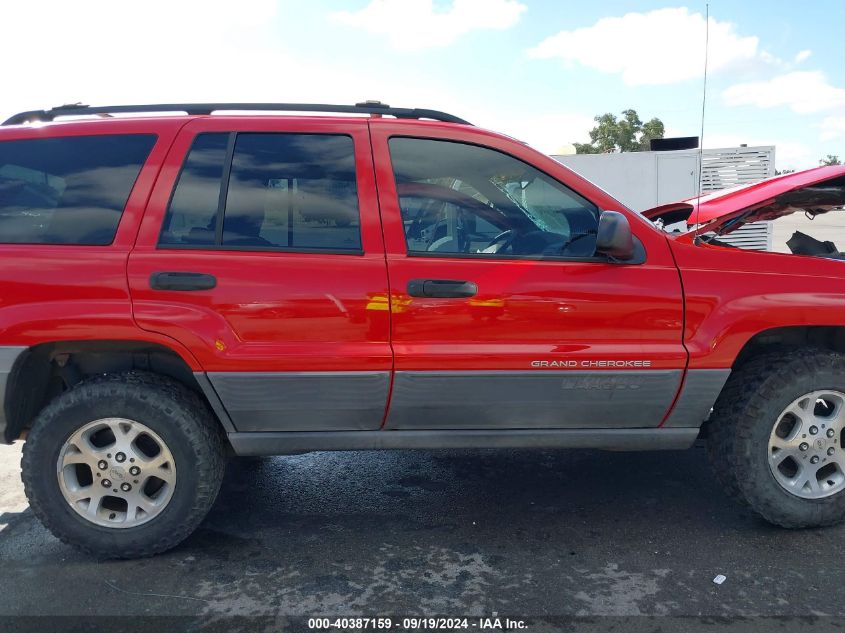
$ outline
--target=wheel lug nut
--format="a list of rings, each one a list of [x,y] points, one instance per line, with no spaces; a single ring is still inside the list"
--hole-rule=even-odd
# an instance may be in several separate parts
[[[133,466],[129,469],[129,472],[132,476],[136,476],[140,474],[140,468],[137,466]]]
[[[100,460],[98,463],[98,467],[100,470],[104,470],[107,469],[108,465],[106,461],[104,460]]]
[[[828,429],[826,433],[827,435],[827,437],[832,438],[835,434],[835,433],[834,429]]]
[[[111,487],[112,484],[110,480],[106,479],[103,479],[101,483],[102,483],[103,487],[107,487],[105,488]]]
[[[127,492],[131,491],[131,485],[128,483],[122,483],[120,487],[122,491]]]
[[[115,460],[120,463],[124,462],[126,459],[125,453],[120,452],[115,455]],[[811,431],[812,433],[812,428]]]
[[[811,457],[810,462],[813,464],[815,464],[819,462],[819,457],[815,455]]]
[[[809,446],[806,442],[802,442],[799,446],[800,451],[804,451],[808,450]]]
[[[816,435],[818,432],[818,428],[815,426],[811,426],[809,429],[809,433],[812,435]]]
[[[827,455],[833,455],[835,451],[836,450],[832,447],[831,447],[827,449]]]

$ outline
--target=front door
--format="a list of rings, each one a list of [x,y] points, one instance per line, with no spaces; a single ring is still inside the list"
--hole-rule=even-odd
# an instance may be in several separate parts
[[[679,390],[687,356],[682,344],[682,298],[679,277],[664,237],[629,213],[639,252],[634,263],[612,263],[594,253],[599,210],[618,207],[618,203],[545,156],[480,132],[447,130],[445,126],[430,125],[422,136],[402,136],[403,127],[386,120],[372,120],[371,129],[392,294],[392,336],[396,369],[386,429],[630,428],[659,426]]]
[[[155,187],[128,268],[135,320],[142,328],[166,334],[189,348],[199,361],[239,431],[375,430],[383,424],[392,360],[389,339],[388,286],[366,120],[294,120],[282,118],[213,117],[189,122],[177,139]]]

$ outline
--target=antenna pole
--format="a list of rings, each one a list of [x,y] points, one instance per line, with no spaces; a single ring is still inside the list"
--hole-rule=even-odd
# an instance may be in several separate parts
[[[707,80],[709,45],[709,3],[706,3],[705,16],[705,34],[704,65],[702,94],[701,117],[701,124],[699,146],[699,167],[697,193],[694,242],[697,242],[700,222],[700,201],[702,192],[703,168],[703,149],[705,116],[707,85]]]

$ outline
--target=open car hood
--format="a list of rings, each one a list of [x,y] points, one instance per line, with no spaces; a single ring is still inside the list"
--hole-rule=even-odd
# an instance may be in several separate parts
[[[643,212],[644,216],[653,222],[662,221],[663,227],[685,220],[690,228],[697,225],[700,233],[726,234],[748,223],[774,219],[797,212],[802,212],[814,216],[845,207],[845,166],[826,166],[778,176],[752,184],[719,191],[711,194],[653,208]]]

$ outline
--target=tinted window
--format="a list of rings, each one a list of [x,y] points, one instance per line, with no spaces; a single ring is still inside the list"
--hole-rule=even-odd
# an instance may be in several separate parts
[[[22,140],[0,142],[0,243],[107,245],[113,241],[126,202],[139,172],[157,139],[154,135],[111,135]]]
[[[229,134],[227,133],[198,134],[185,161],[172,197],[167,216],[164,221],[160,242],[166,244],[214,245],[220,189]]]
[[[229,183],[223,231],[223,245],[339,250],[360,248],[359,219],[353,141],[349,136],[292,134],[238,134]]]
[[[230,171],[225,168],[225,157],[229,134],[209,134],[198,137],[187,158],[173,196],[161,236],[161,243],[168,244],[223,246],[259,250],[264,248],[302,250],[360,251],[359,217],[353,142],[349,136],[333,135],[266,133],[239,133],[236,138]],[[219,210],[220,186],[226,181],[225,206]],[[222,211],[223,231],[217,236],[217,218]]]
[[[409,252],[494,256],[590,257],[594,255],[598,218],[597,207],[567,187],[527,164],[501,152],[477,146],[447,141],[393,137],[390,141],[390,151]]]

